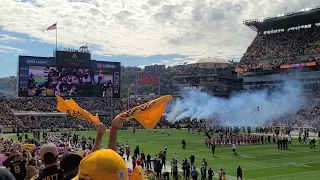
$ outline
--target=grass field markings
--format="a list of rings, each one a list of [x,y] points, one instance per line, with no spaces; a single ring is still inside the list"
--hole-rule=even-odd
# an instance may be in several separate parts
[[[294,177],[286,177],[288,178],[284,177],[281,177],[281,180],[300,180],[304,179],[311,180],[319,180],[319,177],[320,173],[314,173],[316,174],[309,175],[305,174],[300,176],[295,175]]]
[[[238,155],[242,158],[251,159],[255,159],[257,157],[252,156],[240,155]]]
[[[154,144],[160,144],[160,142],[156,141],[148,141],[149,143]]]
[[[286,163],[281,163],[281,165],[265,166],[261,165],[261,168],[246,168],[246,166],[243,166],[240,162],[239,164],[243,169],[243,170],[247,171],[252,170],[265,169],[276,168],[288,166],[299,167],[305,167],[310,168],[313,166],[309,166],[305,164],[320,163],[320,161],[316,161],[318,162],[301,163],[292,163],[294,162]],[[224,168],[228,169],[228,166],[224,166]],[[253,165],[251,164],[250,164],[251,166]],[[255,166],[257,166],[256,163]],[[233,165],[232,167],[234,167]]]
[[[190,155],[188,151],[182,150],[181,143],[182,138],[185,138],[187,142],[187,149],[195,152],[196,158],[196,164],[198,168],[200,166],[202,158],[206,158],[209,164],[217,171],[216,167],[220,167],[225,168],[227,174],[234,175],[237,165],[242,164],[245,173],[248,177],[259,176],[254,169],[260,168],[257,172],[263,172],[266,167],[275,168],[270,170],[270,174],[265,172],[261,175],[276,175],[284,173],[296,172],[298,171],[303,172],[303,168],[309,172],[310,168],[305,167],[285,167],[287,164],[280,164],[283,162],[294,162],[298,164],[303,164],[312,166],[311,170],[317,170],[315,169],[319,164],[319,162],[315,162],[318,164],[307,164],[307,159],[320,159],[320,158],[311,155],[316,154],[320,151],[315,152],[308,156],[303,156],[307,153],[299,155],[298,153],[309,152],[308,145],[301,145],[297,143],[297,140],[294,140],[294,146],[288,148],[293,150],[284,151],[278,151],[275,144],[242,145],[238,145],[239,155],[253,156],[257,159],[236,158],[232,157],[231,146],[230,144],[225,147],[218,147],[216,152],[217,156],[222,155],[226,155],[226,157],[212,158],[211,148],[206,148],[204,142],[204,138],[200,136],[191,136],[183,131],[177,133],[172,130],[171,136],[167,138],[159,133],[160,132],[152,134],[142,130],[141,133],[137,133],[134,137],[131,132],[122,132],[118,142],[124,142],[128,139],[131,146],[141,141],[140,146],[144,149],[156,154],[160,146],[160,151],[163,144],[169,147],[169,156],[171,156],[174,151],[178,152],[179,157],[182,157]],[[295,176],[290,176],[293,178],[287,180],[298,180],[305,179],[311,175],[303,174],[300,179]],[[277,156],[279,152],[279,156],[291,157],[285,159],[283,158],[279,160],[274,156],[271,161],[269,155]],[[92,132],[81,134],[84,136],[88,136],[94,137],[97,132],[93,131]],[[147,142],[151,140],[160,142],[158,144],[150,144]],[[274,172],[276,165],[281,166],[285,166]],[[104,145],[108,140],[108,134],[103,139]],[[178,147],[170,147],[167,145],[176,143]],[[295,156],[299,157],[302,155],[301,159],[294,159]],[[263,162],[256,161],[263,158]],[[314,173],[319,177],[320,173]],[[281,177],[281,179],[288,179],[285,177]],[[216,162],[221,165],[216,166]],[[311,178],[315,180],[320,178]],[[268,180],[271,178],[267,178],[264,180]],[[255,156],[259,154],[260,157]],[[230,164],[234,162],[234,165]]]
[[[257,144],[243,145],[239,145],[236,147],[247,147],[249,149],[258,149],[268,147],[275,147],[276,149],[277,145],[278,144],[275,144],[271,143],[273,144]],[[299,147],[303,146],[306,147],[310,147],[306,144],[307,145],[303,144],[299,144],[295,145],[291,145],[293,146],[289,145],[288,147]],[[221,147],[230,147],[231,145],[230,146],[228,145],[224,146],[217,146],[218,148]]]
[[[254,160],[250,161],[251,163],[254,162],[262,162],[270,164],[275,163],[277,163],[279,161],[281,162],[287,159],[287,160],[296,159],[294,160],[300,159],[304,159],[308,157],[312,158],[317,157],[319,157],[319,155],[315,156],[307,156],[292,158],[294,157],[286,158],[276,158],[264,160]]]
[[[284,158],[278,157],[265,160],[260,160],[260,162],[263,161],[267,161],[267,162],[271,160],[273,162],[275,160],[282,161],[286,159],[295,159],[306,158],[311,157],[309,158],[319,157],[320,155],[317,155],[313,156],[310,155],[306,156],[294,157],[290,157]]]
[[[176,145],[167,145],[171,147],[175,147],[175,148],[179,146]]]
[[[154,144],[160,144],[160,142],[156,141],[148,141],[149,143]],[[178,147],[175,145],[167,145],[167,147]]]
[[[259,170],[262,170],[267,169],[274,168],[287,167],[285,166],[291,167],[288,165],[272,166],[259,166],[259,168],[245,168],[248,166],[243,166],[240,162],[238,165],[240,165],[245,173],[245,171]],[[222,166],[218,166],[218,167],[222,167],[226,170],[230,169],[234,169],[237,165],[231,166],[227,166],[226,165]],[[307,165],[305,166],[299,165],[301,166],[290,166],[293,167],[301,167],[299,168],[307,167]],[[320,162],[315,162],[318,163]],[[255,166],[257,166],[256,164]]]
[[[255,163],[256,164],[264,163],[265,164],[274,164],[275,162],[276,161],[271,161],[270,163],[270,159],[268,160],[254,160],[246,162],[235,162],[223,164],[217,164],[215,165],[226,166],[235,164],[236,165],[241,164],[239,165],[243,164],[247,164],[245,163],[251,164]],[[303,159],[307,157],[298,157],[294,158],[290,157],[292,158],[282,158],[281,161],[285,159],[292,160],[292,159],[296,160],[302,158],[300,159],[304,158]],[[318,156],[309,156],[313,158],[316,157],[320,157]],[[305,164],[307,164],[306,162]],[[270,168],[272,168],[271,166]],[[277,159],[278,161],[278,158]]]
[[[257,153],[251,152],[249,153],[253,153],[255,156],[256,157],[268,155],[271,155],[284,154],[284,153],[285,152],[285,154],[296,154],[310,152],[310,150],[305,150],[305,151],[283,151],[280,153],[281,152],[277,153],[269,153],[271,152],[267,153]],[[220,153],[223,154],[229,154],[225,152],[222,152],[224,153]],[[256,151],[259,152],[261,151]],[[240,152],[241,154],[241,151]]]
[[[299,167],[312,167],[304,164],[300,164],[298,162],[298,164],[293,162],[290,162],[286,163],[280,163],[286,166],[290,166]]]
[[[269,153],[271,152],[267,153],[258,153],[250,152],[250,154],[253,154],[257,157],[267,155],[271,155],[284,154],[284,153],[285,152],[285,154],[299,154],[300,155],[302,153],[310,152],[310,150],[305,150],[299,151],[301,150],[295,150],[295,151],[283,151],[281,152],[277,151],[280,153]],[[230,154],[226,152],[221,152],[223,153],[218,153],[221,154]],[[259,152],[261,151],[256,151]],[[241,151],[240,152],[241,154]]]
[[[294,176],[298,175],[307,174],[311,173],[320,172],[320,170],[316,170],[314,171],[310,171],[295,173],[288,173],[279,175],[267,176],[260,178],[262,177],[256,178],[250,178],[250,180],[262,180],[267,178],[267,180],[270,180],[271,177],[273,179],[277,177],[290,176]]]

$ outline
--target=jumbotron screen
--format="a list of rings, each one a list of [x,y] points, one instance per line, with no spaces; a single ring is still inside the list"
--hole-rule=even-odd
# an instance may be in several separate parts
[[[50,57],[41,57],[19,56],[19,64],[18,75],[19,79],[18,84],[18,95],[21,97],[53,97],[57,95],[65,97],[107,97],[120,98],[120,62],[111,62],[90,60],[90,63],[82,60],[75,60],[75,54],[72,58],[65,61],[65,65],[63,65],[63,60],[57,63],[58,59]],[[73,60],[78,63],[69,63]]]

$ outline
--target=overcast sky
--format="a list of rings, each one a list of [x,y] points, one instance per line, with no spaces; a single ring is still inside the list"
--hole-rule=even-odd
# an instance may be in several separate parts
[[[70,47],[76,49],[81,45],[87,43],[96,60],[119,61],[126,66],[138,66],[158,63],[169,65],[181,64],[194,58],[208,56],[229,59],[240,58],[245,51],[247,46],[251,43],[256,33],[247,27],[243,25],[243,20],[265,17],[303,9],[307,7],[314,7],[320,4],[319,0],[206,0],[73,0],[1,0],[0,13],[0,57],[8,66],[0,72],[0,76],[16,75],[17,55],[52,56],[55,40],[55,31],[46,31],[47,27],[58,21],[58,36],[59,48]]]

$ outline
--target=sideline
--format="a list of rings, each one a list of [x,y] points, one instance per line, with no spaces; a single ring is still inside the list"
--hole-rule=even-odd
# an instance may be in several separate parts
[[[5,139],[6,139],[11,136],[16,135],[16,133],[8,133],[0,135]]]
[[[267,176],[259,178],[252,178],[249,180],[260,180],[267,179],[269,180],[269,178],[281,177],[285,176],[298,175],[303,174],[307,174],[315,172],[320,172],[320,170],[316,170],[314,171],[310,171],[295,173],[291,173],[279,175],[269,176]]]
[[[130,156],[129,159],[129,161],[126,161],[126,163],[127,167],[132,169],[132,156]],[[171,166],[170,165],[166,165],[164,169],[162,169],[162,172],[169,172],[170,174],[171,170]],[[229,180],[237,180],[237,177],[228,175],[226,175],[226,178]],[[215,173],[214,177],[217,178],[218,178],[218,170],[217,172],[213,172]],[[184,171],[182,169],[178,167],[178,172],[180,173]],[[201,176],[200,174],[200,170],[201,169],[197,168],[199,174],[199,178]],[[183,165],[179,164],[177,165],[181,167]],[[165,162],[170,164],[170,162],[169,161]],[[244,178],[243,180],[245,180]]]

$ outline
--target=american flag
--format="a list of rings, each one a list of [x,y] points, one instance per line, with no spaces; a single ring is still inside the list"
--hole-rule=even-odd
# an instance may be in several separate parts
[[[57,23],[56,23],[52,25],[47,28],[47,31],[52,30],[53,30],[57,29]]]

